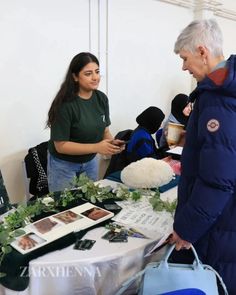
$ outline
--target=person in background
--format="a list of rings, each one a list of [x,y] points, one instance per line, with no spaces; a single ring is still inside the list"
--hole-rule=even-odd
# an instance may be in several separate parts
[[[161,150],[157,149],[155,141],[152,136],[156,131],[160,128],[165,116],[163,112],[159,108],[151,106],[146,109],[139,115],[137,116],[136,121],[138,123],[138,127],[134,130],[129,141],[127,145],[126,150],[128,160],[128,164],[147,157],[151,157],[157,159],[162,158],[162,154]]]
[[[222,49],[222,33],[215,19],[193,21],[181,32],[176,41],[174,51],[179,55],[183,62],[182,70],[189,72],[197,81],[197,86],[190,96],[190,101],[195,103],[187,126],[186,139],[181,159],[182,168],[181,177],[178,188],[178,201],[174,221],[171,242],[176,244],[176,251],[185,248],[189,249],[192,243],[195,247],[202,262],[210,265],[217,270],[224,280],[230,295],[236,295],[236,253],[235,249],[236,241],[236,135],[234,127],[236,123],[236,56],[232,55],[225,61]]]
[[[98,176],[98,163],[96,155],[98,153],[104,155],[112,155],[121,152],[124,147],[123,141],[118,140],[114,140],[109,130],[110,123],[108,97],[102,92],[97,90],[100,80],[99,63],[96,57],[92,54],[88,52],[82,52],[73,57],[63,83],[60,88],[50,107],[48,114],[47,126],[51,128],[51,134],[49,144],[49,148],[47,168],[49,190],[50,192],[62,190],[70,187],[73,178],[83,172],[93,180],[97,180]]]
[[[180,93],[175,96],[171,103],[171,112],[168,118],[164,124],[162,134],[159,145],[162,148],[166,147],[168,149],[169,147],[167,142],[168,126],[169,122],[183,125],[185,130],[192,109],[191,107],[191,103],[189,102],[189,98],[187,95]]]
[[[151,106],[142,112],[136,119],[138,126],[135,130],[129,129],[123,130],[118,133],[115,137],[121,138],[127,142],[124,150],[120,153],[112,156],[108,167],[104,176],[104,178],[108,178],[115,181],[120,181],[120,172],[127,166],[131,163],[135,161],[139,160],[145,157],[161,158],[163,157],[161,149],[157,149],[155,141],[152,136],[160,127],[165,116],[163,112],[157,107]]]

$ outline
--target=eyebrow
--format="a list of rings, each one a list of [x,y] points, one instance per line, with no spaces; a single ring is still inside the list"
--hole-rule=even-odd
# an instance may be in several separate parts
[[[84,73],[92,73],[93,71],[94,70],[92,70],[88,70],[84,71]],[[95,69],[94,71],[99,71],[99,68]]]

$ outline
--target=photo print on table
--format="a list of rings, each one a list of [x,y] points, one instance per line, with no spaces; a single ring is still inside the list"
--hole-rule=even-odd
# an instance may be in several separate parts
[[[47,218],[40,220],[34,223],[33,225],[37,230],[39,232],[42,234],[44,234],[52,230],[54,227],[60,225],[58,226],[62,226],[57,223],[57,222],[50,219],[50,218]]]
[[[21,248],[23,250],[28,250],[32,249],[45,242],[46,242],[46,240],[40,237],[34,233],[32,232],[29,233],[24,235],[20,237],[19,238],[17,241],[17,246]]]
[[[69,210],[62,212],[58,214],[52,216],[55,218],[66,224],[68,224],[80,219],[83,218],[83,217],[77,214],[70,210]]]
[[[94,207],[81,213],[83,215],[95,221],[100,219],[110,214],[110,212],[106,211],[101,208],[97,207]]]

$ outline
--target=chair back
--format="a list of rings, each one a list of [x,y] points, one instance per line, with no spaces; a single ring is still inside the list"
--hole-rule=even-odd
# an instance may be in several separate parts
[[[49,191],[48,192],[47,171],[47,158],[48,142],[42,142],[36,146],[29,149],[27,154],[24,159],[23,166],[23,172],[25,169],[25,177],[29,179],[29,189],[28,191],[31,195],[40,197],[47,194]]]
[[[160,140],[163,132],[163,128],[159,128],[161,129],[157,130],[156,135],[155,133],[156,142],[158,145],[159,148],[160,144]]]
[[[127,158],[127,154],[126,149],[124,150],[118,154],[112,155],[109,165],[104,176],[104,178],[107,178],[107,176],[115,172],[120,171],[129,164],[129,162]],[[116,134],[115,139],[119,139],[122,140],[127,141],[130,139],[133,132],[133,130],[131,129],[127,129],[121,131]]]

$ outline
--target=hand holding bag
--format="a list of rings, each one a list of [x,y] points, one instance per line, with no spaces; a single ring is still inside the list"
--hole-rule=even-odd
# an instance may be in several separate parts
[[[185,294],[218,295],[217,277],[223,288],[226,295],[228,295],[224,282],[216,271],[210,266],[201,263],[193,246],[190,247],[195,257],[193,264],[183,264],[169,263],[168,260],[170,255],[176,246],[172,244],[167,251],[163,259],[159,262],[149,263],[144,270],[135,275],[135,276],[127,281],[116,295],[122,294],[132,283],[135,280],[144,274],[140,289],[138,295],[150,295]]]

